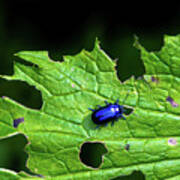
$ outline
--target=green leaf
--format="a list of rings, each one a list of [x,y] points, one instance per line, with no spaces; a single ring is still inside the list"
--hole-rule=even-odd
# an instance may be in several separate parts
[[[180,96],[179,92],[180,90],[180,36],[173,37],[165,36],[165,46],[158,52],[147,52],[136,40],[135,45],[141,52],[141,57],[145,65],[146,73],[143,78],[137,80],[132,77],[122,83],[117,77],[115,69],[115,64],[100,48],[97,40],[95,46],[92,52],[82,51],[78,54],[74,56],[65,56],[62,63],[52,61],[48,56],[47,52],[37,52],[25,51],[15,54],[34,65],[29,66],[16,62],[14,63],[14,76],[0,76],[8,80],[18,80],[27,82],[29,85],[34,86],[42,93],[43,103],[42,108],[38,110],[27,108],[8,98],[0,98],[0,129],[6,128],[4,132],[0,132],[0,136],[3,137],[16,133],[22,133],[26,135],[30,143],[26,149],[29,155],[28,163],[28,167],[35,173],[43,175],[47,179],[59,180],[82,179],[93,179],[104,180],[131,174],[135,170],[142,171],[148,180],[155,179],[175,179],[179,177],[180,171]],[[126,115],[126,120],[118,120],[112,128],[110,125],[97,129],[91,120],[91,113],[88,108],[95,108],[99,105],[104,105],[105,100],[114,103],[118,98],[120,103],[126,107],[131,107],[133,111],[130,115]],[[93,142],[99,142],[104,144],[108,152],[103,157],[103,162],[97,170],[87,166],[80,161],[79,155],[82,144],[88,141]],[[14,129],[12,125],[14,119],[24,118],[24,122],[19,124],[18,128]],[[129,143],[129,149],[126,148]]]
[[[27,174],[22,172],[20,173],[16,173],[12,171],[1,168],[0,169],[0,179],[3,180],[39,180],[43,178],[41,178],[35,177],[27,175]]]

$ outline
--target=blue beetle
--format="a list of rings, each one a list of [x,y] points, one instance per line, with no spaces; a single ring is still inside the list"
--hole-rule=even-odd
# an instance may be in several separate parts
[[[96,109],[93,109],[89,108],[89,110],[93,111],[92,116],[92,120],[95,124],[100,125],[105,124],[105,125],[109,122],[111,121],[113,123],[110,125],[113,125],[115,120],[116,121],[119,119],[117,118],[121,118],[125,119],[125,117],[123,115],[124,111],[124,107],[121,105],[119,105],[119,101],[117,98],[117,100],[114,104],[110,103],[109,103],[106,101],[105,100],[106,106],[100,107],[102,106],[97,106],[100,108]]]

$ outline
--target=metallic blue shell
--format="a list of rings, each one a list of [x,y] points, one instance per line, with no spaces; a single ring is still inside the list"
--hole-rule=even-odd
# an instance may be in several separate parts
[[[100,108],[95,110],[91,109],[89,109],[93,111],[92,116],[92,121],[96,124],[100,125],[102,124],[106,124],[111,121],[112,121],[112,125],[116,119],[117,121],[119,117],[120,118],[121,118],[125,119],[124,115],[123,117],[124,110],[123,106],[122,106],[118,104],[118,100],[117,99],[116,103],[113,104],[109,103],[106,102],[106,106],[100,107],[98,107]]]

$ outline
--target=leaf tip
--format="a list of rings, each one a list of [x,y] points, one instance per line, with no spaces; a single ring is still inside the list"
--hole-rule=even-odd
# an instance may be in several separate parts
[[[18,52],[13,54],[14,56],[18,56]]]
[[[134,35],[134,41],[133,46],[138,49],[141,49],[142,47],[140,43],[139,42],[139,38],[135,33]]]
[[[12,55],[19,57],[20,57],[25,54],[27,54],[27,51],[19,51],[15,53]]]
[[[100,42],[98,38],[99,37],[96,37],[94,47],[96,48],[100,48]]]

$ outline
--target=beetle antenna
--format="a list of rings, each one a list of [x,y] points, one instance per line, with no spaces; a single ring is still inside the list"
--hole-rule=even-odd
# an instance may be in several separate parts
[[[106,105],[110,105],[109,104],[106,100],[104,101]]]
[[[90,109],[88,110],[95,111],[95,110],[91,108],[87,108]]]
[[[119,104],[119,99],[117,99],[116,102],[116,104]]]

